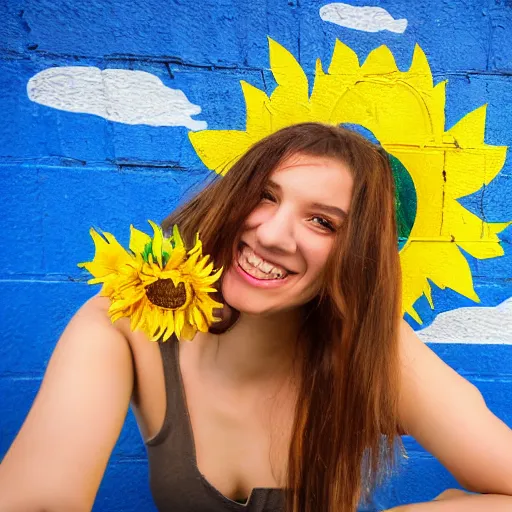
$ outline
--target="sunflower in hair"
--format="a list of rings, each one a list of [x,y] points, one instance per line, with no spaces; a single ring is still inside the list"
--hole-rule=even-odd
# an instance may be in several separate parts
[[[149,221],[153,231],[153,238],[131,226],[129,251],[125,250],[109,232],[98,233],[91,227],[90,233],[95,245],[95,257],[91,262],[78,263],[79,267],[84,268],[94,276],[88,283],[93,284],[102,283],[101,295],[111,298],[109,315],[113,323],[121,317],[129,317],[131,331],[142,330],[153,341],[160,339],[166,341],[174,332],[178,339],[192,340],[197,331],[207,332],[210,325],[219,319],[213,315],[213,308],[222,308],[222,304],[212,299],[209,293],[218,291],[212,286],[219,278],[223,269],[215,270],[209,256],[202,254],[202,244],[197,234],[194,246],[190,250],[186,248],[177,226],[173,227],[172,237],[164,237],[161,228],[153,222]]]

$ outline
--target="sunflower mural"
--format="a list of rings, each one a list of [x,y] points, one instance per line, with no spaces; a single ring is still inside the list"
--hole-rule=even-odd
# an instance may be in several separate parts
[[[327,73],[317,59],[313,88],[310,96],[308,78],[298,62],[288,50],[269,38],[270,67],[277,85],[271,96],[242,80],[241,85],[246,105],[246,130],[206,130],[188,133],[193,147],[206,166],[220,175],[226,174],[237,159],[253,144],[262,138],[286,126],[299,122],[314,121],[335,124],[348,123],[358,125],[372,132],[389,155],[398,185],[397,205],[401,243],[400,254],[403,277],[403,311],[422,324],[421,319],[414,307],[416,301],[424,295],[434,309],[430,281],[442,289],[449,288],[479,303],[479,298],[474,288],[471,270],[462,250],[479,259],[494,258],[504,254],[498,234],[512,222],[488,223],[463,207],[457,199],[473,193],[492,181],[504,164],[507,148],[484,143],[486,115],[485,105],[469,113],[449,130],[445,130],[445,81],[434,85],[429,63],[420,46],[416,46],[409,70],[400,72],[390,51],[385,45],[373,50],[361,66],[355,51],[337,40]],[[404,201],[403,186],[410,182],[416,197],[416,201]]]
[[[222,269],[215,271],[208,256],[202,256],[202,244],[197,235],[194,247],[187,251],[177,226],[173,227],[172,237],[164,237],[161,228],[150,220],[149,222],[153,230],[153,238],[131,226],[131,233],[128,252],[121,246],[112,234],[104,232],[102,235],[91,228],[90,233],[96,249],[93,261],[80,263],[79,267],[86,268],[94,277],[87,282],[93,284],[102,283],[101,295],[111,298],[109,315],[113,323],[121,317],[129,317],[131,331],[141,330],[153,341],[160,339],[167,341],[174,332],[178,339],[192,340],[197,331],[207,332],[208,326],[218,319],[213,314],[213,308],[222,308],[222,304],[213,300],[208,294],[217,290],[212,286],[221,275]]]

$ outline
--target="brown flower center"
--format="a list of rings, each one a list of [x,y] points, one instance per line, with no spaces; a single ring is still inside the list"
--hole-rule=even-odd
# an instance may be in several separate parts
[[[177,309],[185,304],[187,298],[185,284],[181,281],[176,288],[171,278],[167,279],[160,279],[151,284],[146,287],[146,296],[154,305],[168,309]]]

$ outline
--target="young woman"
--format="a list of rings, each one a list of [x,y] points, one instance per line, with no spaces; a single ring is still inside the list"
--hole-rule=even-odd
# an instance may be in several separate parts
[[[121,429],[130,401],[147,445],[152,493],[159,510],[180,512],[227,511],[352,512],[400,454],[400,434],[409,433],[440,460],[468,490],[488,494],[471,496],[456,492],[446,493],[437,501],[397,508],[413,512],[512,511],[512,431],[488,410],[478,390],[443,363],[401,319],[400,274],[394,206],[394,181],[385,153],[356,133],[337,127],[308,123],[283,129],[256,144],[222,177],[163,222],[164,231],[177,223],[189,244],[199,230],[206,254],[225,269],[219,287],[223,320],[188,343],[151,343],[141,332],[131,332],[126,318],[110,323],[107,298],[94,297],[77,312],[58,342],[34,405],[0,468],[0,511],[90,511],[109,457]]]

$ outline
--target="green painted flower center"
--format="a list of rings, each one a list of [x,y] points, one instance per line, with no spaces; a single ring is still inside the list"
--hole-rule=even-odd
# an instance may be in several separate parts
[[[387,152],[395,183],[395,207],[398,236],[398,247],[400,251],[406,243],[412,230],[417,214],[417,195],[413,180],[406,167],[401,163],[399,159]],[[342,123],[342,126],[357,132],[378,146],[381,146],[380,142],[370,130],[362,125],[350,123]]]
[[[396,194],[395,197],[395,203],[398,234],[399,249],[403,248],[409,237],[416,217],[417,209],[417,197],[415,187],[411,177],[405,166],[401,163],[399,159],[389,154],[388,154],[395,181]]]
[[[146,295],[149,301],[155,305],[167,309],[178,309],[186,303],[187,299],[185,284],[181,281],[176,288],[171,278],[166,279],[160,279],[151,284],[146,287]]]

